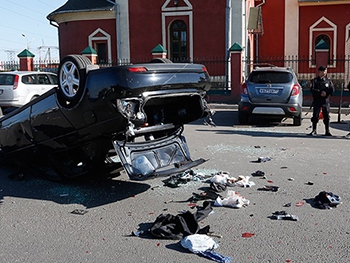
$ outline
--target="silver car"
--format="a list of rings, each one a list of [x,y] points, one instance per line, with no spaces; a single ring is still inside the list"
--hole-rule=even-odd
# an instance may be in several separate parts
[[[250,116],[259,116],[265,118],[269,118],[280,121],[284,118],[293,118],[293,126],[300,126],[302,121],[302,114],[303,94],[302,89],[293,70],[289,68],[281,67],[260,67],[254,69],[242,86],[241,95],[241,101],[239,102],[238,113],[239,122],[242,124],[248,124]]]
[[[15,71],[11,72],[0,72],[0,107],[20,107],[39,96],[58,85],[57,75],[53,73],[49,72],[23,71]]]

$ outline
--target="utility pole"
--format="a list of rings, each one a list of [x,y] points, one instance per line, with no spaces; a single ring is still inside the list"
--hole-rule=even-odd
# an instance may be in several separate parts
[[[58,50],[60,49],[56,46],[47,46],[43,45],[39,47],[38,46],[39,54],[39,59],[41,62],[42,58],[41,55],[42,50],[46,50],[44,59],[42,60],[44,61],[49,60],[47,61],[51,61],[51,50],[54,49]]]
[[[10,62],[14,62],[15,60],[15,51],[11,50],[5,50],[5,51],[7,54],[7,60]]]

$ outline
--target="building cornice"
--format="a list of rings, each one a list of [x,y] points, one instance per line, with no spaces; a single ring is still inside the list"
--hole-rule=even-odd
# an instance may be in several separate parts
[[[313,0],[302,1],[304,0],[299,0],[299,6],[317,6],[334,5],[339,5],[350,4],[350,0],[339,0],[331,1],[327,0],[327,1],[318,0],[311,1]]]
[[[109,10],[107,11],[98,11],[82,12],[76,11],[78,12],[71,12],[59,13],[51,16],[49,20],[54,21],[58,24],[67,22],[78,21],[99,20],[114,19],[116,18],[115,11],[113,10]]]

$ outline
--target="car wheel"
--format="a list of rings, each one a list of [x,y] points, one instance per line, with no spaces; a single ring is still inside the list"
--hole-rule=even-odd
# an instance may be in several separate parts
[[[156,58],[152,59],[149,63],[174,63],[170,60],[165,58]]]
[[[238,119],[240,124],[248,124],[249,120],[249,116],[245,114],[241,114],[243,113],[238,112]]]
[[[59,100],[62,106],[71,107],[75,106],[81,98],[84,92],[85,83],[86,75],[86,67],[92,64],[90,60],[84,56],[78,55],[69,55],[62,60],[59,67],[58,76],[59,81],[58,86],[58,94]]]
[[[38,97],[40,96],[36,95],[34,96],[29,100],[32,101]]]
[[[301,126],[302,122],[302,118],[300,113],[299,115],[293,118],[293,126]]]

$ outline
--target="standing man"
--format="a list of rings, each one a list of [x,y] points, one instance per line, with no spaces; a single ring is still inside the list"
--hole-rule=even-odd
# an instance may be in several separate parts
[[[318,76],[311,81],[311,85],[310,90],[313,96],[313,115],[311,119],[312,125],[312,131],[309,135],[317,135],[316,127],[317,129],[317,124],[319,120],[320,111],[322,110],[323,116],[323,120],[325,127],[325,136],[332,136],[329,129],[330,119],[330,104],[329,97],[334,93],[334,87],[332,82],[327,76],[327,68],[324,66],[320,66],[318,69]]]

